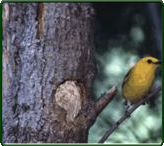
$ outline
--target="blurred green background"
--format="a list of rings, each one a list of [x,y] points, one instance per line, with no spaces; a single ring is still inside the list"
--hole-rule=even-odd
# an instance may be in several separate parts
[[[95,99],[99,98],[102,94],[108,91],[113,85],[117,85],[118,89],[118,92],[116,96],[112,101],[103,111],[98,117],[96,121],[89,131],[89,143],[97,143],[104,134],[106,130],[112,126],[123,114],[125,110],[124,104],[124,100],[121,96],[121,85],[124,77],[128,71],[136,62],[139,59],[146,56],[153,56],[161,59],[161,4],[159,3],[92,3],[96,13],[95,14],[96,19],[95,22],[95,48],[97,65],[98,71],[97,76],[94,83],[93,91],[93,95]],[[160,143],[162,135],[162,97],[160,93],[156,98],[157,99],[150,101],[147,105],[141,106],[134,112],[130,118],[123,122],[120,126],[108,139],[105,143]],[[161,68],[157,72],[157,77],[154,86],[158,86],[161,82]]]

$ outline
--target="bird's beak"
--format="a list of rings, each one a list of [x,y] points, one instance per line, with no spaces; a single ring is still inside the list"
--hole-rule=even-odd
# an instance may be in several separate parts
[[[161,65],[162,63],[162,61],[158,60],[160,61],[158,61],[153,64]]]

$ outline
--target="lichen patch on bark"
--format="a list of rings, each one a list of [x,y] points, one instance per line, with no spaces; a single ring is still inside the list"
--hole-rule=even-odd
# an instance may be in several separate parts
[[[74,121],[74,118],[78,115],[79,111],[81,108],[81,91],[80,87],[76,84],[76,81],[67,81],[65,82],[58,87],[55,94],[55,100],[57,104],[65,110],[67,114],[66,119],[68,121]]]

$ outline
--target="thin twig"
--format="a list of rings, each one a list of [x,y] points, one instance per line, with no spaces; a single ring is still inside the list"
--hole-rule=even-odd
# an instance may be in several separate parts
[[[161,91],[161,87],[162,89],[161,84],[158,88],[154,89],[154,91],[147,95],[146,98],[144,98],[137,103],[133,105],[130,109],[128,109],[122,117],[115,123],[114,124],[111,128],[107,130],[103,137],[100,139],[98,143],[104,143],[109,136],[119,127],[121,123],[129,117],[130,117],[131,114],[140,106],[146,102],[150,99],[156,94]]]
[[[97,116],[106,106],[113,98],[116,94],[117,90],[116,86],[114,86],[107,92],[109,93],[107,93],[100,98],[96,103],[96,108]]]

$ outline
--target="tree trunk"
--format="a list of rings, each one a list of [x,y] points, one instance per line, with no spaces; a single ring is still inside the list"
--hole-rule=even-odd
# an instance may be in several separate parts
[[[91,90],[92,84],[96,71],[93,55],[93,50],[94,46],[93,41],[93,31],[94,11],[89,3],[4,3],[3,6],[3,118],[3,142],[6,143],[76,143],[87,143],[88,131],[95,120],[97,115],[94,103],[91,98]]]

